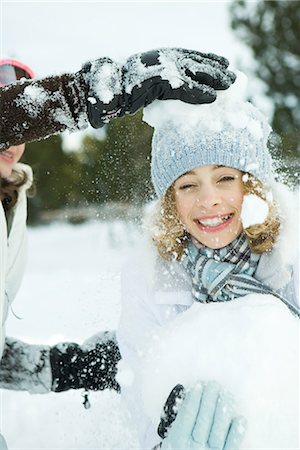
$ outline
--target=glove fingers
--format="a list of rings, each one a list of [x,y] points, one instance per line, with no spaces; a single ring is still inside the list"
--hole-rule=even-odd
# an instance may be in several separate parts
[[[180,55],[184,55],[186,58],[190,58],[194,60],[195,61],[204,63],[202,62],[207,59],[207,63],[216,62],[220,64],[223,68],[227,68],[229,65],[229,61],[224,57],[217,55],[213,53],[206,53],[200,52],[193,50],[183,49],[179,49]]]
[[[239,416],[234,419],[231,424],[229,431],[224,448],[223,450],[239,450],[245,435],[247,426],[247,422],[245,418],[241,416]]]
[[[213,425],[210,433],[208,443],[210,447],[216,450],[222,450],[224,446],[230,427],[233,418],[234,412],[234,403],[233,399],[231,395],[226,393],[221,393],[217,401],[217,404],[213,421]]]
[[[189,72],[187,75],[191,78],[197,82],[207,85],[211,87],[215,90],[225,90],[229,88],[234,82],[236,78],[236,75],[232,72],[227,71],[229,72],[225,73],[220,72],[220,73],[216,72],[212,75],[208,74],[209,73],[197,72],[190,76]]]
[[[208,54],[181,49],[176,51],[166,50],[160,54],[160,60],[167,62],[173,59],[181,74],[186,74],[189,80],[191,79],[200,84],[208,85],[218,90],[226,89],[234,82],[236,78],[235,74],[227,69],[229,64],[227,59],[210,53]]]
[[[236,75],[232,72],[226,69],[223,69],[218,66],[212,66],[212,64],[194,64],[196,63],[188,64],[186,62],[186,68],[185,73],[188,78],[198,83],[207,85],[217,90],[223,90],[229,88],[236,78]]]
[[[176,89],[168,89],[160,99],[177,99],[182,101],[186,103],[194,104],[211,103],[216,100],[216,93],[214,89],[209,86],[205,85],[200,85],[192,81],[189,83],[184,83],[180,88]]]
[[[211,86],[209,87],[214,87],[215,83],[215,79],[212,74],[210,74],[206,72],[200,71],[193,73],[191,70],[187,69],[186,70],[186,75],[192,80],[201,84]]]
[[[200,406],[198,414],[194,428],[192,434],[193,440],[198,443],[202,445],[206,445],[209,437],[213,422],[217,401],[219,394],[220,389],[218,384],[215,382],[209,382],[204,388]]]
[[[184,437],[184,441],[187,441],[192,432],[198,412],[201,399],[203,392],[203,385],[199,383],[195,386],[194,386],[192,390],[187,393],[173,425],[168,435],[168,439],[172,439],[174,442],[178,442],[181,436]]]

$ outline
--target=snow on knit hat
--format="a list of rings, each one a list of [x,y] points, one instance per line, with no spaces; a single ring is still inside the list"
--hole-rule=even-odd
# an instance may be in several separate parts
[[[252,174],[265,184],[272,180],[272,160],[268,150],[267,142],[271,129],[265,116],[255,107],[243,99],[247,79],[244,74],[239,73],[237,80],[227,91],[219,91],[217,99],[212,104],[192,105],[173,100],[165,101],[157,101],[145,109],[143,120],[155,128],[152,143],[151,177],[158,197],[162,196],[177,178],[196,167],[204,165],[220,165],[232,167]]]

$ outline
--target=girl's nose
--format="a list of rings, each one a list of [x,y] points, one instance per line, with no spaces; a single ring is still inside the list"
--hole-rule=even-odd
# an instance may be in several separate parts
[[[208,209],[221,204],[221,199],[220,194],[216,188],[212,187],[205,187],[207,188],[203,188],[197,197],[196,201],[198,206],[199,206],[205,209]]]

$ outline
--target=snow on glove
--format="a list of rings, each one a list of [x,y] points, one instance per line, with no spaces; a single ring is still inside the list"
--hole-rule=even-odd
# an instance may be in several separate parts
[[[43,139],[54,134],[60,133],[66,130],[73,131],[77,131],[86,128],[88,124],[87,108],[86,103],[87,87],[82,74],[80,71],[74,74],[66,74],[44,78],[39,80],[29,80],[12,83],[0,88],[0,152],[12,146]]]
[[[216,382],[208,382],[207,384],[197,383],[192,389],[187,392],[174,422],[166,437],[161,444],[161,449],[166,450],[186,449],[209,450],[238,450],[245,434],[246,425],[245,418],[236,416],[234,410],[234,404],[232,396],[224,392]]]
[[[111,389],[119,391],[120,387],[116,381],[117,365],[121,357],[114,332],[103,332],[95,335],[87,341],[81,346],[71,343],[61,343],[50,349],[50,356],[53,378],[53,383],[52,390],[59,392],[71,389],[78,389],[83,388],[87,390],[98,390]]]
[[[89,121],[94,128],[99,128],[112,119],[127,114],[133,114],[141,108],[145,107],[155,100],[177,99],[191,104],[212,103],[216,98],[216,90],[225,90],[235,81],[235,74],[228,70],[228,61],[224,58],[211,53],[207,54],[185,49],[165,48],[137,54],[130,57],[123,66],[106,57],[86,64],[83,69],[85,73],[85,79],[89,86],[89,90],[87,100]]]
[[[113,389],[119,392],[119,386],[115,379],[117,368],[117,364],[120,359],[120,355],[114,332],[104,332],[96,335],[88,344],[80,346],[74,343],[63,343],[53,346],[31,345],[12,338],[6,338],[4,350],[0,366],[0,388],[15,390],[23,390],[33,393],[47,393],[51,391],[59,392],[71,389],[85,389],[96,390]]]

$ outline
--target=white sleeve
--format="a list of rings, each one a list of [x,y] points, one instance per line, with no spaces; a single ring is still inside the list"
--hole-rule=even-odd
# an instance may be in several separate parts
[[[151,289],[137,263],[128,263],[122,274],[122,306],[119,327],[117,333],[117,337],[122,358],[120,369],[120,380],[122,396],[130,413],[133,425],[138,433],[141,448],[146,449],[151,449],[162,441],[156,432],[156,428],[149,418],[143,410],[143,404],[141,394],[141,378],[139,374],[141,369],[143,354],[143,346],[152,333],[153,334],[159,325],[154,313],[151,309]],[[128,382],[128,373],[132,381]],[[127,376],[122,377],[122,373],[127,373]]]
[[[27,255],[27,229],[26,225],[27,213],[27,201],[24,189],[19,195],[18,201],[12,212],[13,214],[13,219],[8,239],[8,249],[5,288],[10,303],[13,301],[20,287],[25,270]]]

